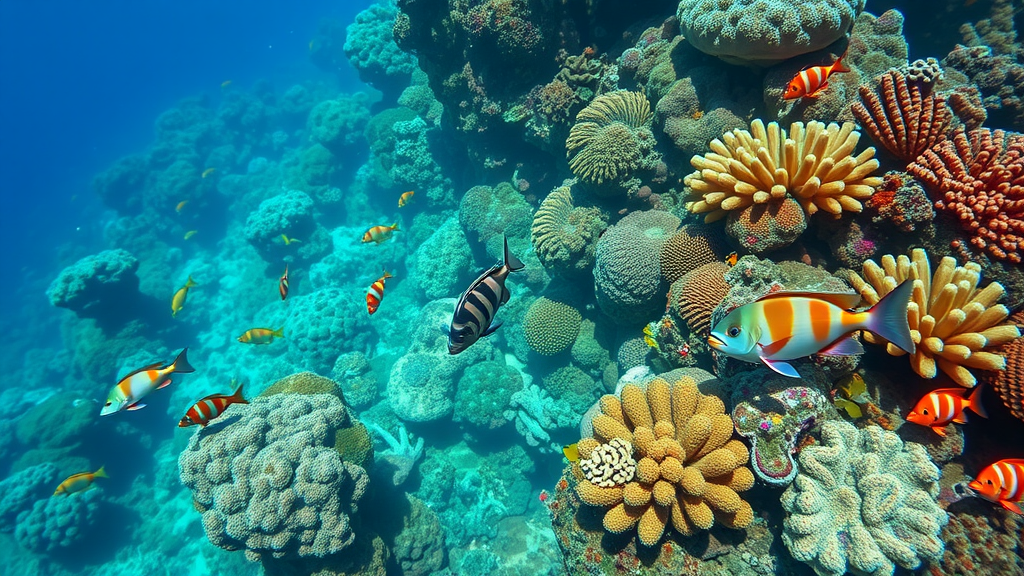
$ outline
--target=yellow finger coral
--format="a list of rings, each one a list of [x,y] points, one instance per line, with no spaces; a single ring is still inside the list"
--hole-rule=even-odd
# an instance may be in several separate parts
[[[933,276],[926,252],[922,249],[914,249],[909,258],[905,255],[883,257],[881,267],[870,259],[863,264],[863,276],[851,274],[851,283],[868,305],[873,305],[902,282],[909,279],[914,282],[913,295],[908,307],[908,319],[916,350],[910,361],[914,371],[924,378],[935,378],[939,369],[963,387],[974,387],[978,381],[969,369],[1004,370],[1006,365],[1005,357],[989,349],[1019,338],[1020,332],[1016,325],[1003,323],[1009,315],[1007,307],[997,303],[1005,292],[1001,284],[994,282],[980,290],[981,268],[973,261],[959,267],[953,257],[943,257]],[[865,333],[863,338],[869,342],[887,345],[887,351],[894,356],[905,354],[902,350],[873,334]]]
[[[594,440],[603,443],[597,446],[590,440],[580,442],[587,450],[581,451],[580,472],[583,479],[577,485],[577,494],[586,503],[607,508],[602,523],[608,532],[621,533],[636,528],[639,541],[646,546],[656,546],[670,523],[681,534],[690,535],[701,529],[709,529],[717,522],[727,527],[744,528],[753,521],[753,509],[737,494],[752,488],[754,477],[746,465],[748,453],[743,443],[732,439],[733,425],[719,397],[701,394],[692,378],[684,377],[673,383],[657,378],[644,388],[631,384],[622,387],[620,398],[605,396],[599,404],[602,411],[593,418]]]
[[[790,196],[797,200],[809,216],[821,209],[837,217],[844,211],[861,212],[861,200],[869,198],[881,183],[881,178],[870,176],[879,166],[871,146],[854,157],[860,134],[852,123],[826,125],[820,122],[792,123],[788,134],[775,121],[766,126],[759,118],[752,122],[750,131],[736,129],[711,142],[711,152],[703,156],[694,155],[690,162],[697,171],[685,177],[684,183],[698,199],[686,205],[692,213],[708,213],[705,222],[715,221],[726,216],[729,211],[743,209],[754,204],[763,204]]]

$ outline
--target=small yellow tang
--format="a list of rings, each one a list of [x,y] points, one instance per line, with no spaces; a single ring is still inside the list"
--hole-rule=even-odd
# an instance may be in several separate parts
[[[563,447],[563,453],[566,458],[572,463],[576,462],[580,459],[577,442]]]

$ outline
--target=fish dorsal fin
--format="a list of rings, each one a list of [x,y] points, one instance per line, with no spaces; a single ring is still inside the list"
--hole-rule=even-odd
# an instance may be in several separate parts
[[[138,369],[122,377],[119,381],[123,381],[139,373],[154,369],[158,370],[163,367],[163,362],[157,362]]]
[[[963,394],[966,389],[964,388],[943,388],[933,390],[932,393],[944,393],[952,395],[963,399]]]
[[[502,264],[497,264],[484,272],[472,283],[470,285],[462,294],[456,304],[456,311],[460,310],[463,306],[468,295],[474,291],[486,278],[494,273],[502,267]]]
[[[860,303],[862,298],[860,294],[855,292],[822,292],[800,291],[780,291],[767,294],[759,298],[757,301],[761,301],[774,298],[787,297],[801,297],[821,300],[835,305],[845,310],[856,308]]]

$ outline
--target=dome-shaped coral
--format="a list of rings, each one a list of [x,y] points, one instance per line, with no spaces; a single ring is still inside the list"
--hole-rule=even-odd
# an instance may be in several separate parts
[[[636,528],[640,542],[646,546],[657,545],[669,523],[684,536],[709,529],[717,522],[727,527],[740,528],[748,526],[754,519],[752,508],[737,494],[751,488],[754,483],[753,473],[746,466],[748,451],[743,443],[734,439],[732,418],[724,413],[724,404],[718,397],[701,394],[693,378],[683,377],[672,384],[660,378],[653,380],[645,390],[634,384],[623,386],[620,397],[606,395],[600,399],[600,412],[592,420],[594,437],[582,439],[578,444],[580,454],[579,473],[584,478],[576,486],[577,493],[585,503],[606,508],[602,525],[610,532],[620,534]]]
[[[593,263],[596,250],[597,240],[608,225],[608,217],[601,209],[591,206],[575,206],[571,186],[564,185],[554,189],[544,200],[534,215],[531,231],[531,239],[536,255],[543,265],[554,272],[569,276],[588,272]]]
[[[706,335],[710,332],[711,318],[715,309],[728,295],[730,286],[724,277],[730,266],[722,262],[710,262],[688,273],[672,284],[670,291],[670,302],[671,310],[686,323],[692,333]]]
[[[726,242],[717,228],[696,224],[691,224],[680,230],[665,242],[661,250],[660,257],[661,274],[667,282],[673,283],[685,274],[711,262],[721,261],[729,252]]]
[[[575,341],[579,333],[582,318],[580,312],[570,305],[566,303],[544,297],[540,297],[535,300],[528,310],[524,319],[523,326],[526,340],[531,349],[542,355],[549,356],[557,354],[569,348]]]
[[[761,254],[790,245],[807,229],[806,217],[801,205],[789,196],[779,199],[773,199],[764,204],[755,204],[739,210],[730,211],[726,224],[726,232],[745,249],[757,254]]]
[[[566,148],[570,168],[576,176],[587,182],[600,185],[606,182],[626,179],[632,173],[650,162],[650,157],[653,152],[654,138],[650,128],[653,117],[648,99],[640,92],[616,91],[598,97],[579,113],[566,142]]]

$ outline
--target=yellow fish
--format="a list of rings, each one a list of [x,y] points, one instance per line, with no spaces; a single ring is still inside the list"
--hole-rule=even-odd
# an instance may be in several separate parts
[[[730,267],[734,266],[738,260],[738,256],[737,252],[732,252],[726,257],[725,261]]]
[[[563,447],[563,453],[566,458],[572,463],[577,462],[580,458],[577,442]]]
[[[197,234],[198,230],[190,230],[185,233],[184,237],[184,240],[188,240]]]
[[[286,234],[281,234],[280,237],[283,241],[286,246],[290,245],[292,243],[301,243],[301,241],[297,239],[293,238],[289,238]]]
[[[87,490],[92,487],[96,478],[108,478],[103,466],[95,472],[85,472],[72,475],[63,481],[56,489],[53,496],[63,495],[68,496],[71,494]]]
[[[237,340],[242,343],[259,345],[263,345],[271,343],[275,337],[280,338],[284,338],[283,327],[275,330],[264,328],[252,328],[243,333]]]
[[[863,412],[860,405],[871,403],[871,398],[867,391],[866,384],[862,377],[858,373],[854,373],[838,381],[833,393],[834,395],[833,400],[836,407],[840,409],[845,410],[850,417],[856,419],[863,417]]]
[[[176,212],[180,214],[183,209],[189,202],[188,200],[183,200],[177,204],[175,208]]]
[[[213,167],[205,169],[200,176],[205,179],[216,171],[216,168]]]
[[[182,310],[186,301],[187,295],[190,288],[198,286],[190,276],[189,276],[185,285],[178,290],[177,290],[172,299],[172,317],[176,317],[176,314]]]
[[[400,195],[398,202],[398,207],[401,208],[406,206],[411,200],[415,192],[413,191],[407,191]]]
[[[232,81],[233,80],[227,80],[221,83],[221,89],[226,88],[231,85]]]

